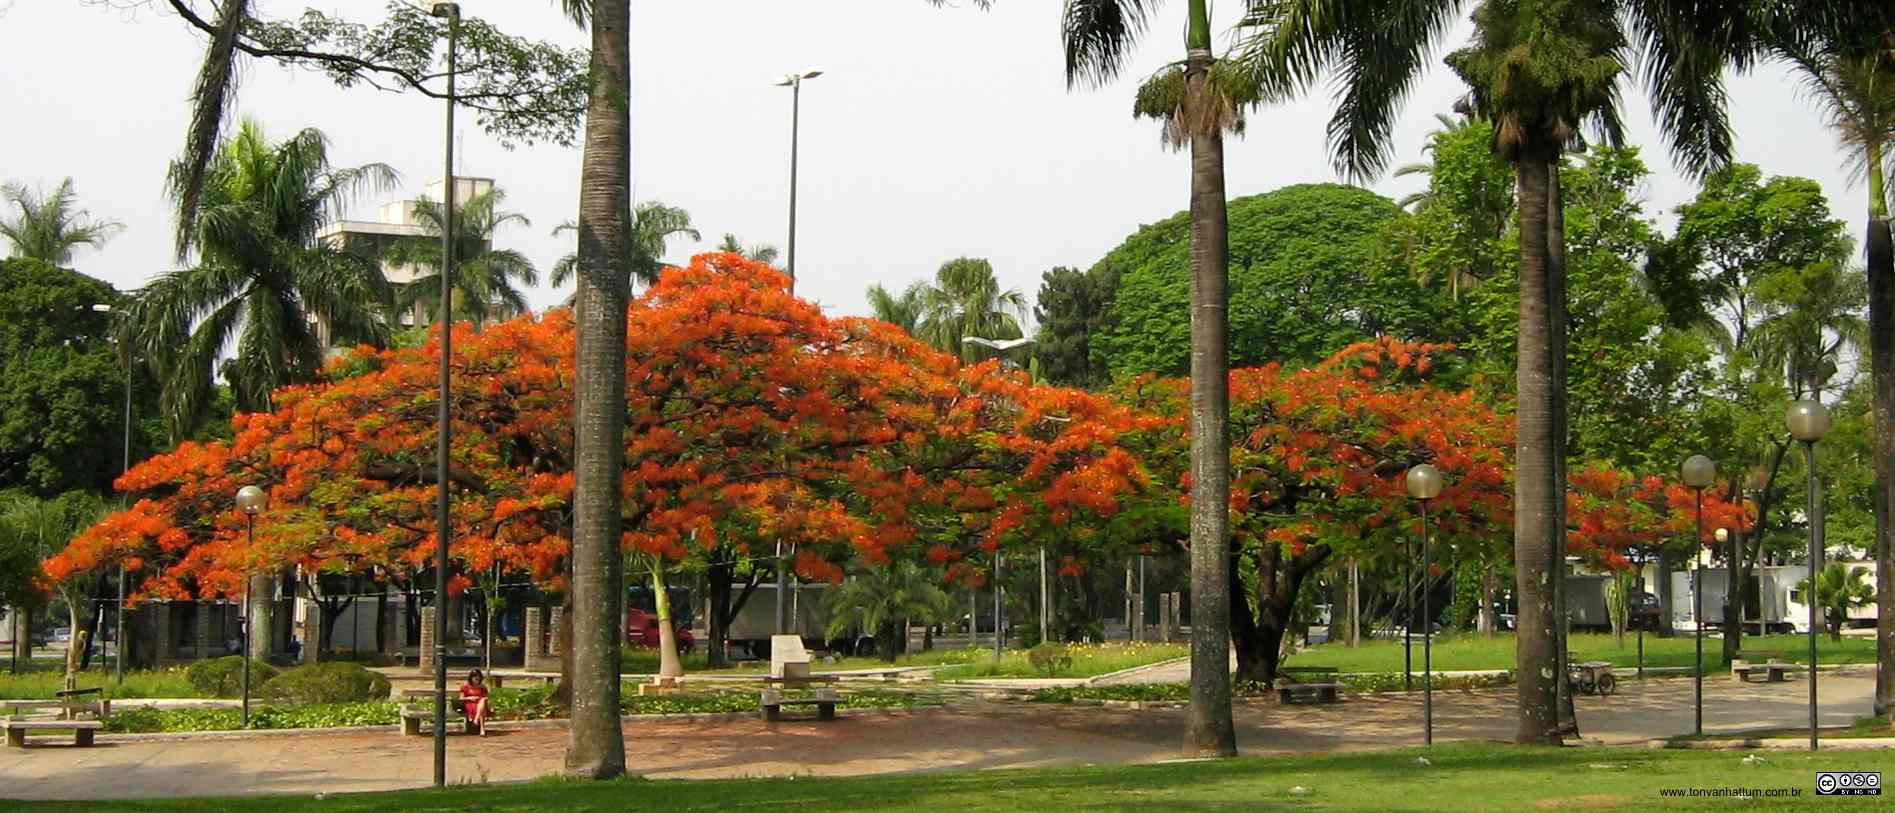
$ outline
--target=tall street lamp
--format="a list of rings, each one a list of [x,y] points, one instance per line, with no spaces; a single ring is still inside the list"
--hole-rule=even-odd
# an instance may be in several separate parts
[[[1410,467],[1405,477],[1405,485],[1410,496],[1418,502],[1420,509],[1423,589],[1422,600],[1422,621],[1424,630],[1424,745],[1432,745],[1431,617],[1428,584],[1429,564],[1428,503],[1440,494],[1445,479],[1439,470],[1427,463]]]
[[[1716,464],[1704,455],[1692,455],[1682,464],[1681,473],[1684,483],[1695,491],[1696,499],[1696,528],[1693,538],[1693,570],[1692,583],[1694,618],[1696,630],[1696,665],[1694,671],[1694,734],[1703,734],[1702,694],[1703,678],[1703,645],[1704,623],[1702,608],[1702,560],[1699,552],[1702,548],[1703,524],[1703,490],[1712,485],[1716,476]]]
[[[121,564],[118,576],[118,599],[115,613],[116,643],[114,653],[115,683],[122,685],[124,670],[124,653],[127,642],[124,613],[126,569]],[[132,405],[132,363],[130,349],[124,346],[121,338],[121,356],[125,368],[122,460],[121,475],[129,471]],[[116,311],[112,304],[96,303],[89,308],[95,313],[118,313],[122,319],[124,311]]]
[[[458,3],[445,2],[433,4],[431,15],[446,19],[448,31],[444,165],[444,193],[440,279],[439,327],[441,347],[439,371],[439,394],[437,452],[436,537],[434,639],[435,690],[433,716],[433,777],[436,788],[446,785],[446,735],[447,713],[446,647],[447,573],[449,566],[450,516],[449,482],[451,427],[452,288],[456,181],[454,173],[454,125],[458,37],[461,12]]]
[[[246,621],[244,628],[242,687],[242,713],[243,727],[247,729],[249,720],[251,691],[250,646],[253,631],[248,620],[248,606],[251,600],[249,573],[245,573],[245,605]],[[246,516],[248,547],[254,552],[254,524],[256,516],[266,504],[266,494],[255,485],[247,485],[238,490],[235,496],[236,504]]]
[[[996,339],[978,336],[965,336],[962,340],[963,344],[985,347],[1000,353],[1003,366],[1018,370],[1019,365],[1005,355],[1013,350],[1032,347],[1037,341],[1031,337],[1023,337],[1008,339]],[[1043,643],[1049,639],[1049,622],[1050,614],[1049,581],[1045,549],[1042,545],[1039,556],[1040,582],[1040,639]],[[999,650],[997,646],[996,651],[997,657]]]
[[[787,256],[787,271],[791,281],[791,289],[793,293],[796,280],[796,221],[799,151],[800,119],[800,85],[806,80],[816,78],[824,73],[819,69],[810,69],[786,75],[774,81],[775,86],[792,88],[792,112],[791,167],[789,203],[789,224]]]
[[[1817,472],[1816,444],[1830,428],[1830,416],[1819,400],[1807,399],[1793,402],[1786,413],[1786,423],[1792,437],[1805,445],[1807,477],[1809,539],[1808,544],[1809,579],[1805,596],[1809,618],[1808,640],[1809,650],[1808,687],[1809,721],[1809,745],[1812,752],[1818,748],[1817,642],[1819,613],[1816,583],[1823,564],[1823,518],[1819,479]]]

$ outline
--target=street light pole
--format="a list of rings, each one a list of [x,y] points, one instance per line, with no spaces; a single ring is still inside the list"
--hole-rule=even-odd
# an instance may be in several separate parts
[[[1830,428],[1830,417],[1820,401],[1812,398],[1791,403],[1786,416],[1786,423],[1793,438],[1804,444],[1806,456],[1809,536],[1808,543],[1809,573],[1804,597],[1808,607],[1809,628],[1808,633],[1809,662],[1808,669],[1809,745],[1811,751],[1817,751],[1819,714],[1817,678],[1818,662],[1817,640],[1819,615],[1817,581],[1822,565],[1824,532],[1819,478],[1817,472],[1816,444]]]
[[[1421,522],[1422,572],[1423,591],[1422,595],[1424,636],[1424,745],[1432,746],[1432,687],[1431,654],[1432,623],[1429,590],[1429,551],[1428,502],[1438,496],[1444,484],[1442,472],[1426,463],[1410,467],[1405,477],[1405,483],[1410,496],[1419,503]]]
[[[447,707],[446,652],[447,572],[449,568],[450,520],[449,476],[451,440],[452,277],[454,262],[454,229],[457,183],[454,172],[454,130],[458,32],[462,12],[457,3],[435,3],[430,14],[447,19],[448,40],[447,51],[444,169],[444,195],[440,276],[439,326],[441,347],[439,370],[439,396],[437,445],[436,542],[433,651],[435,687],[433,717],[433,777],[436,788],[446,785],[446,741]]]
[[[1003,600],[1003,588],[1001,582],[1004,559],[996,549],[995,556],[993,593],[994,595],[994,655],[997,663],[1002,657],[1003,653],[1004,636],[1002,624]]]
[[[242,712],[243,728],[248,728],[251,691],[250,646],[253,631],[249,616],[249,606],[251,601],[249,572],[245,567],[245,598],[244,651],[242,655]],[[254,525],[256,514],[261,511],[266,501],[266,494],[258,486],[248,485],[239,489],[235,497],[236,505],[246,516],[249,555],[254,555]]]
[[[1685,484],[1694,490],[1696,497],[1696,528],[1692,541],[1693,558],[1692,581],[1693,604],[1696,638],[1696,658],[1694,672],[1694,734],[1703,734],[1703,644],[1704,622],[1702,608],[1703,491],[1715,481],[1717,467],[1711,459],[1702,455],[1692,455],[1681,465],[1681,475]]]

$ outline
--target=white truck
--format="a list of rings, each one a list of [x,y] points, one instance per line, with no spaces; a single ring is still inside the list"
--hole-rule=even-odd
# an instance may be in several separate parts
[[[1807,565],[1798,565],[1755,567],[1751,577],[1758,599],[1757,613],[1746,612],[1743,624],[1747,631],[1807,633],[1809,625],[1809,608],[1797,584],[1807,579]],[[1728,568],[1710,567],[1702,570],[1704,623],[1708,628],[1722,624],[1728,582]],[[1672,574],[1674,607],[1668,612],[1675,629],[1695,630],[1698,622],[1692,615],[1691,572],[1679,571]],[[1849,614],[1849,626],[1874,625],[1876,617],[1876,605],[1872,602],[1866,606],[1855,608]],[[1846,562],[1852,569],[1867,570],[1867,581],[1873,586],[1875,582],[1874,562]]]

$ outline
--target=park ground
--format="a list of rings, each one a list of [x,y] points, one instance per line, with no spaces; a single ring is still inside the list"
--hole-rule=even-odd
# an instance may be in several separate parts
[[[1389,809],[1412,797],[1376,777],[1412,779],[1431,795],[1525,780],[1503,769],[1486,779],[1477,771],[1408,775],[1414,754],[1382,753],[1420,743],[1422,696],[1417,694],[1353,695],[1339,705],[1281,707],[1263,700],[1241,700],[1236,711],[1240,745],[1247,756],[1366,754],[1355,760],[1255,763],[1256,777],[1228,767],[1207,768],[1205,789],[1184,778],[1192,770],[1172,765],[1182,734],[1184,710],[979,702],[934,709],[847,714],[832,725],[798,721],[767,723],[748,715],[634,720],[625,727],[629,766],[651,780],[785,777],[885,801],[884,808],[925,807],[972,787],[987,787],[962,807],[1023,807],[1017,788],[1045,783],[1049,801],[1062,792],[1094,793],[1104,807],[1272,798],[1290,804],[1282,778],[1308,776],[1333,807],[1364,807],[1358,783],[1393,790]],[[430,741],[377,730],[330,733],[269,733],[161,739],[111,738],[90,751],[53,746],[0,751],[0,799],[87,801],[288,794],[294,797],[417,788],[431,783]],[[1542,787],[1536,799],[1568,799],[1574,804],[1647,809],[1667,776],[1693,787],[1761,782],[1735,754],[1652,756],[1646,741],[1692,731],[1692,680],[1673,678],[1626,682],[1615,697],[1577,699],[1587,744],[1628,747],[1569,749],[1549,755],[1492,746],[1513,737],[1512,689],[1448,690],[1435,695],[1436,740],[1476,763],[1568,775],[1570,782]],[[497,728],[490,736],[450,738],[450,783],[529,781],[559,772],[567,735],[562,723]],[[1718,732],[1790,727],[1806,720],[1804,683],[1737,684],[1721,676],[1706,680],[1706,730]],[[1845,727],[1868,712],[1872,672],[1858,669],[1822,675],[1823,725]],[[1839,740],[1821,770],[1876,769],[1895,779],[1895,750],[1844,750]],[[660,786],[682,806],[717,803],[722,785],[630,783],[615,792],[636,795]],[[538,809],[607,809],[602,791],[536,784],[542,802],[573,797]],[[1152,797],[1137,796],[1140,780],[1075,767],[1144,764]],[[866,783],[836,777],[939,772],[950,776]],[[990,769],[1041,769],[1015,783],[989,777]],[[1769,750],[1765,765],[1802,765],[1802,755]],[[533,806],[514,788],[488,791],[518,808]],[[484,795],[439,805],[397,795],[427,809],[457,809]],[[825,797],[818,809],[839,809],[841,797]],[[1481,797],[1502,807],[1510,796]]]

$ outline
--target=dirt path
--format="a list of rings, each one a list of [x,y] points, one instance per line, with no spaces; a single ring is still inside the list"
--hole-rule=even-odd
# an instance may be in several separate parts
[[[787,722],[771,724],[749,717],[636,721],[625,726],[629,762],[635,770],[658,779],[782,775],[836,775],[1156,761],[1175,758],[1184,723],[1183,710],[1131,710],[1024,704],[976,704],[943,709],[847,716],[835,723]],[[430,740],[379,732],[106,743],[91,749],[50,746],[0,751],[0,799],[93,799],[382,790],[424,786],[431,781]],[[1247,754],[1365,750],[1420,744],[1420,693],[1353,698],[1334,706],[1279,707],[1262,702],[1241,704],[1237,710],[1240,743]],[[1691,731],[1691,680],[1666,679],[1630,685],[1613,698],[1579,698],[1581,724],[1589,742],[1626,743]],[[563,727],[538,727],[450,739],[451,782],[519,780],[559,771],[567,738]],[[1804,683],[1732,685],[1726,678],[1706,682],[1706,723],[1710,731],[1805,723]],[[1436,693],[1436,739],[1510,739],[1514,731],[1511,690]],[[1823,676],[1824,724],[1845,724],[1868,711],[1872,673]]]

